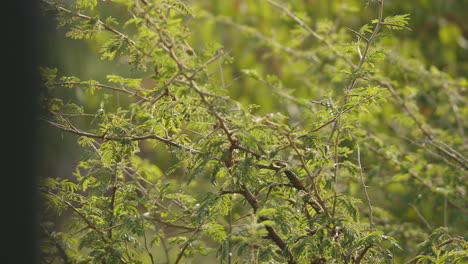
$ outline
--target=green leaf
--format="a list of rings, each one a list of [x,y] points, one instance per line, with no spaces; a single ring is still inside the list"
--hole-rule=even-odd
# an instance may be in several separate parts
[[[77,8],[82,9],[89,9],[93,10],[97,5],[97,0],[76,0],[76,4]]]

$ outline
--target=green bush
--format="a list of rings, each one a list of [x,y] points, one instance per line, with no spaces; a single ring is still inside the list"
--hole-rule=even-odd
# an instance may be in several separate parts
[[[45,263],[215,263],[462,263],[468,259],[467,244],[462,236],[466,233],[466,172],[468,165],[465,131],[467,79],[458,78],[406,55],[406,42],[398,43],[404,32],[412,33],[409,14],[387,14],[385,1],[332,1],[319,7],[334,14],[333,18],[312,18],[308,1],[289,1],[288,5],[275,1],[222,1],[203,7],[204,2],[190,4],[180,0],[80,0],[72,2],[43,1],[45,12],[54,15],[67,37],[83,41],[89,45],[90,54],[110,63],[93,79],[63,75],[59,68],[41,67],[45,88],[42,104],[46,111],[45,122],[55,129],[75,137],[82,154],[72,177],[44,178],[39,189],[46,202],[41,221],[42,258]],[[351,18],[360,14],[373,17],[360,26]],[[116,67],[121,64],[129,65],[129,70],[122,75]],[[67,88],[76,96],[64,94]]]

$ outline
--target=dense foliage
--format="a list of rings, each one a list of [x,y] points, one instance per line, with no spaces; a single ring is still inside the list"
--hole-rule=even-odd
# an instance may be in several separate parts
[[[91,54],[104,61],[113,61],[100,71],[101,76],[91,79],[63,74],[60,68],[44,66],[41,72],[47,90],[41,100],[45,110],[44,123],[66,135],[74,136],[82,153],[72,177],[44,177],[39,189],[45,201],[41,224],[43,263],[228,263],[465,263],[468,259],[466,236],[466,179],[468,167],[466,129],[468,80],[451,76],[464,69],[456,69],[450,74],[424,62],[419,54],[407,57],[405,42],[399,43],[405,32],[413,33],[409,14],[388,14],[385,0],[363,1],[330,1],[320,7],[333,9],[334,17],[316,17],[307,1],[215,1],[210,5],[203,1],[190,3],[180,0],[42,1],[45,13],[54,16],[67,37],[87,43]],[[366,14],[367,21],[359,25],[352,16]],[[441,33],[449,43],[455,32]],[[125,74],[116,65],[130,65]]]

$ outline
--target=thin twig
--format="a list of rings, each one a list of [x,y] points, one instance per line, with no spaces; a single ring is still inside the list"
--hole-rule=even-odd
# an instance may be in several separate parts
[[[91,220],[89,220],[87,216],[75,207],[68,201],[66,200],[62,200],[62,202],[70,208],[83,219],[83,220],[87,225],[90,228],[100,235],[103,242],[110,245],[112,244],[112,242],[108,240],[104,234],[104,232],[97,227]],[[46,192],[49,194],[60,199],[62,198],[60,197],[55,194],[51,192]],[[122,256],[120,259],[121,262],[125,264],[128,263]]]
[[[153,216],[149,218],[149,219],[164,225],[164,226],[172,228],[183,229],[191,231],[195,231],[196,229],[197,228],[186,226],[180,225],[165,221],[156,217]]]
[[[411,176],[418,181],[418,182],[422,184],[420,185],[426,188],[434,194],[439,195],[440,195],[440,193],[435,191],[434,189],[435,189],[433,185],[418,175],[412,170],[410,169],[408,172],[410,176]],[[377,148],[367,143],[366,144],[370,150],[379,155],[380,155],[386,159],[390,159],[378,150]],[[452,206],[456,208],[465,211],[467,210],[462,206],[458,205],[453,201],[450,199],[448,199],[448,203]],[[402,166],[403,164],[399,161],[395,159],[391,159],[397,166]]]
[[[60,85],[64,86],[75,85],[79,85],[96,86],[96,87],[108,89],[128,94],[139,98],[145,101],[149,101],[149,99],[144,96],[140,95],[137,91],[133,92],[129,90],[108,85],[106,85],[98,83],[94,83],[75,81],[68,81],[66,82],[57,82],[52,85],[55,86],[60,86]]]
[[[367,252],[372,246],[372,244],[370,244],[363,248],[363,249],[360,253],[358,257],[354,260],[354,264],[360,264],[363,258]]]
[[[448,85],[444,85],[444,87],[443,91],[446,91],[449,101],[451,107],[455,117],[457,123],[458,131],[459,134],[462,139],[465,140],[464,127],[463,120],[460,115],[458,106],[457,105],[450,91],[447,86]]]
[[[61,243],[61,241],[58,241],[57,237],[54,236],[53,233],[49,232],[43,224],[40,224],[40,226],[44,233],[51,239],[55,246],[57,250],[57,253],[61,259],[62,259],[64,264],[71,264],[73,263],[70,257],[67,253],[64,247]]]
[[[269,37],[268,37],[257,31],[253,30],[246,26],[235,23],[230,18],[226,18],[214,17],[214,20],[217,22],[232,26],[237,29],[243,31],[252,35],[256,38],[264,42],[269,44],[274,47],[295,57],[295,58],[302,59],[316,63],[320,63],[318,57],[314,54],[307,54],[303,52],[295,50],[294,49],[284,45]]]
[[[418,216],[423,222],[429,230],[432,230],[432,227],[426,219],[414,204],[410,203],[409,204],[415,211]]]
[[[435,137],[430,130],[418,117],[411,109],[404,99],[398,94],[392,84],[388,81],[387,81],[374,78],[372,79],[387,87],[390,92],[395,99],[400,103],[400,108],[410,116],[416,124],[419,129],[426,138],[428,143],[429,143],[443,153],[448,157],[456,162],[461,165],[464,169],[468,169],[468,159],[463,155],[452,148],[446,144],[435,139]]]
[[[336,216],[335,215],[336,209],[336,204],[338,196],[337,197],[338,191],[337,192],[338,186],[338,177],[340,165],[339,162],[339,152],[338,150],[340,137],[341,133],[341,129],[338,129],[337,132],[333,146],[334,150],[333,161],[333,174],[334,186],[333,191],[334,195],[333,198],[333,202],[332,217]],[[337,122],[334,124],[339,124],[341,120],[340,121],[340,117]]]
[[[358,164],[360,171],[359,173],[360,177],[361,184],[363,188],[366,197],[369,213],[369,230],[372,234],[374,225],[373,218],[373,209],[371,203],[370,197],[367,191],[367,187],[368,187],[365,183],[363,175],[363,171],[361,161],[360,148],[358,143],[356,144],[357,148],[357,158]]]
[[[185,243],[181,250],[180,251],[174,263],[174,264],[178,264],[182,257],[185,251],[191,242],[192,240],[199,231],[201,231],[201,227],[203,226],[205,220],[203,220],[198,227],[194,230],[192,234]]]
[[[113,173],[111,181],[112,181],[111,197],[110,206],[109,204],[110,216],[109,225],[107,226],[112,227],[114,224],[114,212],[116,195],[118,187],[117,181],[118,179],[118,163],[116,162],[115,164]],[[109,228],[108,233],[108,238],[111,239],[112,239],[112,228]]]
[[[150,250],[147,243],[147,238],[146,233],[144,229],[144,224],[143,219],[139,218],[141,219],[142,227],[141,225],[143,232],[144,246],[146,251],[150,258],[151,262],[151,264],[155,264],[153,255]]]
[[[371,45],[380,30],[382,24],[383,18],[383,16],[384,0],[379,0],[380,4],[379,5],[379,11],[378,20],[374,29],[370,37],[369,37],[363,52],[361,54],[359,63],[357,67],[356,72],[359,72],[361,69],[366,60],[368,51],[369,51]],[[354,87],[358,78],[353,78],[350,84],[347,88],[348,91],[351,91]],[[343,104],[347,103],[347,100],[344,100]]]
[[[167,264],[170,264],[171,263],[170,259],[169,248],[168,248],[166,240],[164,236],[159,236],[161,241],[161,243],[163,247],[167,262]]]
[[[327,121],[318,127],[310,131],[312,134],[312,132],[316,132],[321,129],[332,123],[334,123],[341,115],[346,113],[359,106],[369,100],[377,96],[379,94],[377,93],[370,95],[362,99],[355,104],[347,108],[346,108],[338,113],[332,118]]]
[[[464,241],[463,237],[460,237],[456,236],[456,237],[449,239],[436,245],[435,244],[435,248],[439,249],[445,246],[454,242],[458,242],[462,241],[462,242]],[[420,258],[425,254],[427,253],[423,252],[419,254],[417,256],[405,263],[406,264],[410,264],[417,263]]]
[[[358,32],[350,28],[346,27],[346,29],[354,34],[365,41],[367,44],[369,41],[370,40]]]
[[[323,37],[316,32],[310,27],[301,19],[288,9],[282,5],[272,0],[265,0],[269,3],[279,9],[283,11],[284,13],[295,21],[311,35],[318,40],[322,42],[337,56],[341,58],[347,62],[352,68],[356,68],[356,67],[349,58],[344,55],[338,50],[333,46],[333,44]]]
[[[72,128],[61,124],[46,120],[47,123],[64,131],[70,133],[91,138],[106,140],[111,140],[118,141],[123,139],[127,139],[133,141],[140,141],[150,139],[155,139],[164,143],[168,145],[176,147],[194,153],[201,153],[201,151],[199,150],[188,147],[176,142],[171,139],[158,136],[154,134],[144,135],[145,136],[122,137],[106,136],[105,134],[99,135],[80,130],[76,128]]]

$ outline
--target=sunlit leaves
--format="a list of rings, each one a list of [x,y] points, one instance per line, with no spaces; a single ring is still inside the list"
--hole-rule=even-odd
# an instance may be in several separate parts
[[[112,60],[117,56],[123,54],[125,54],[129,49],[130,44],[128,39],[121,36],[117,36],[113,37],[104,44],[101,49],[101,54],[102,52],[101,59],[104,60]]]
[[[359,33],[364,34],[368,33],[372,33],[373,29],[373,27],[371,25],[367,24],[363,25],[359,30]]]
[[[92,10],[93,9],[97,6],[97,1],[99,0],[77,0],[76,3],[76,7],[80,9],[88,9],[88,8]]]
[[[385,17],[383,22],[392,29],[400,30],[405,28],[405,27],[408,23],[410,18],[410,14],[404,14],[402,15],[398,15]]]
[[[125,78],[120,76],[112,75],[108,75],[106,76],[108,80],[108,81],[114,83],[118,83],[124,85],[128,87],[135,88],[139,88],[141,83],[142,79],[137,79]]]
[[[67,37],[74,39],[92,39],[103,30],[103,27],[101,22],[98,17],[94,17],[89,20],[86,20],[79,24],[71,28],[66,34]]]

